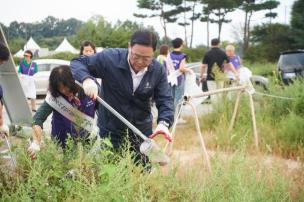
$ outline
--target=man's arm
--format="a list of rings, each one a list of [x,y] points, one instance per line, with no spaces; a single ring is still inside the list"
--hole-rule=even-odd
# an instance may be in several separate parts
[[[154,96],[156,104],[156,106],[158,110],[158,115],[157,124],[161,121],[165,121],[166,122],[171,126],[173,122],[174,117],[173,100],[170,87],[167,80],[167,75],[164,68],[162,68],[159,82],[158,83],[154,92]]]
[[[88,57],[82,57],[73,59],[70,64],[71,70],[75,79],[81,82],[83,82],[86,78],[90,78],[94,77],[97,78],[101,78],[102,76],[102,72],[101,74],[99,73],[103,71],[103,62],[102,64],[103,53],[101,52]]]
[[[201,64],[200,67],[200,76],[201,80],[206,80],[207,75],[206,70],[207,65],[205,64]]]
[[[188,73],[193,73],[193,70],[189,68],[186,67],[186,59],[185,58],[181,61],[180,65],[179,70],[180,71],[183,73],[190,72]]]
[[[229,70],[232,71],[238,81],[239,77],[238,74],[234,66],[231,62],[230,62],[226,64]]]

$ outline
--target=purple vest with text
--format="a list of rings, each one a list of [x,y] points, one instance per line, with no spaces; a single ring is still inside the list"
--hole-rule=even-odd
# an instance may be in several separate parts
[[[89,133],[85,130],[81,128],[82,129],[77,129],[71,121],[66,118],[61,114],[55,110],[53,110],[52,123],[52,136],[56,138],[64,147],[68,132],[72,137],[85,137],[89,135]],[[77,106],[73,101],[69,101],[66,97],[63,96],[68,102],[80,111],[93,118],[94,118],[96,106],[95,107],[96,103],[91,98],[87,96],[83,96],[83,98],[80,98],[80,106]]]
[[[181,62],[185,57],[186,59],[186,54],[179,52],[171,52],[170,55],[170,57],[173,63],[175,70],[179,69]],[[184,74],[183,74],[179,76],[178,75],[177,81],[178,79],[178,86],[179,86],[184,78]]]
[[[34,62],[33,61],[30,65],[30,67],[23,61],[20,63],[21,73],[26,75],[33,76],[35,73],[35,69],[36,63]],[[30,70],[28,69],[30,68]]]

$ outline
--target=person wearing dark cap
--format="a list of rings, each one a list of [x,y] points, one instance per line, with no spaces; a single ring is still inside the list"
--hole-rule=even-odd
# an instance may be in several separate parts
[[[168,128],[173,124],[173,101],[169,85],[167,79],[167,71],[153,56],[157,43],[157,38],[155,34],[148,30],[143,29],[134,32],[131,37],[128,49],[114,48],[105,49],[101,52],[88,57],[84,57],[73,59],[70,65],[75,78],[79,81],[83,83],[84,92],[89,96],[95,99],[98,93],[98,89],[93,77],[102,79],[102,87],[101,89],[104,100],[112,106],[117,111],[134,125],[147,136],[154,137],[161,134],[170,142],[172,139]],[[131,144],[132,151],[135,152],[135,161],[144,165],[148,162],[148,159],[140,153],[139,148],[143,141],[137,136],[125,125],[110,112],[107,110],[103,110],[98,118],[98,124],[100,131],[100,136],[103,138],[109,137],[115,149],[119,149],[126,137]],[[152,133],[152,123],[153,119],[151,111],[151,101],[154,100],[158,109],[157,128]]]
[[[9,132],[7,125],[4,124],[3,115],[2,116],[3,106],[3,90],[1,84],[0,87],[0,136],[3,135],[8,135],[8,130]],[[8,48],[2,43],[0,43],[0,67],[1,69],[1,65],[5,63],[9,58],[10,53]]]

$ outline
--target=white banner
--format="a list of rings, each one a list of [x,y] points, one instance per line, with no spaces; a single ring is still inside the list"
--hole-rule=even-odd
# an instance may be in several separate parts
[[[93,128],[94,119],[75,108],[61,96],[60,96],[56,98],[54,97],[48,92],[46,97],[45,99],[48,104],[57,111],[72,122],[78,126],[82,128],[83,128],[89,132],[91,132]]]

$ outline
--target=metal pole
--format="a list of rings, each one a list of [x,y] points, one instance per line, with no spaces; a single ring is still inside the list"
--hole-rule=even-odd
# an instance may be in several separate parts
[[[246,86],[235,86],[237,87],[232,87],[219,89],[205,92],[200,93],[200,94],[190,96],[188,97],[194,98],[198,98],[211,95],[216,94],[222,93],[225,92],[232,91],[245,90],[246,88]]]
[[[172,142],[167,142],[164,148],[164,152],[168,154],[169,155],[173,154],[172,153],[174,140],[176,138],[173,138],[174,137],[177,125],[177,123],[178,119],[181,114],[183,106],[185,102],[186,101],[183,101],[176,106],[180,106],[180,107],[178,111],[176,110],[174,118],[175,118],[175,120],[172,127],[171,136],[172,136]]]
[[[239,105],[240,100],[240,96],[242,92],[240,90],[237,95],[236,101],[235,104],[233,113],[230,124],[228,131],[229,132],[231,132],[234,126],[236,118]]]
[[[259,148],[258,141],[258,134],[257,130],[256,119],[254,105],[253,99],[251,94],[248,91],[249,101],[250,107],[252,119],[253,129],[254,136],[255,140],[255,144],[257,149]]]
[[[7,146],[8,147],[11,158],[12,163],[14,167],[16,167],[16,163],[13,155],[9,141],[7,137],[6,136],[5,134],[4,136]]]
[[[201,133],[199,121],[196,109],[195,108],[191,102],[187,102],[191,107],[194,113],[194,116],[196,128],[199,139],[202,149],[205,161],[206,161],[207,166],[210,173],[212,172],[211,168],[211,164],[210,163],[209,158],[205,144],[204,140],[202,136],[202,133]]]

